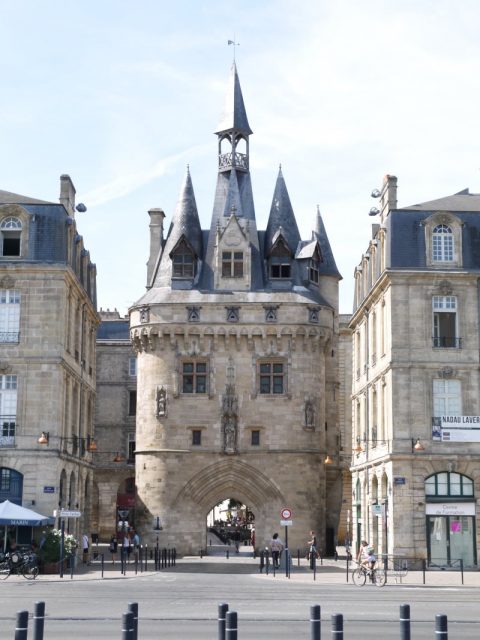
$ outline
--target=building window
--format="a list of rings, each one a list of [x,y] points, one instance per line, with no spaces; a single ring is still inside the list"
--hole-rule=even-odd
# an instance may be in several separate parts
[[[260,394],[282,394],[285,392],[286,384],[284,367],[284,363],[276,361],[277,362],[260,362],[259,367]]]
[[[195,261],[193,253],[184,240],[182,240],[175,249],[172,255],[172,264],[173,262],[172,273],[174,278],[187,279],[193,278],[195,274]]]
[[[136,377],[137,375],[137,358],[135,357],[130,357],[129,360],[129,376],[132,377]]]
[[[3,219],[0,225],[0,229],[2,245],[2,256],[20,256],[22,223],[18,218],[12,217],[8,217]]]
[[[15,444],[16,419],[17,397],[17,375],[2,375],[0,378],[0,446],[6,446]]]
[[[456,498],[460,496],[464,496],[473,497],[474,493],[473,482],[471,479],[464,475],[452,472],[440,472],[428,477],[425,481],[425,493],[427,497],[437,497]]]
[[[11,474],[11,470],[7,468],[1,468],[0,483],[0,491],[3,492],[9,492],[10,490]]]
[[[207,362],[203,361],[189,361],[187,362],[183,362],[182,367],[182,393],[192,393],[203,394],[207,393]]]
[[[449,416],[458,416],[462,414],[461,389],[461,383],[459,380],[437,379],[433,379],[433,412],[434,417]]]
[[[455,296],[433,296],[433,346],[441,348],[460,348],[461,344],[460,338],[457,337],[457,302]]]
[[[319,261],[315,259],[310,259],[309,262],[309,278],[310,282],[312,282],[316,284],[318,284],[319,280]]]
[[[243,277],[243,252],[238,252],[222,251],[222,277],[231,278],[239,278]]]
[[[20,308],[20,293],[15,290],[4,289],[0,291],[0,343],[5,343],[10,342],[17,343],[19,338]]]
[[[252,430],[251,433],[251,445],[254,446],[259,446],[260,444],[260,430]]]
[[[135,460],[135,452],[136,444],[135,435],[134,433],[130,433],[129,435],[128,433],[128,446],[127,459],[127,463],[132,464],[134,464]]]
[[[196,429],[192,430],[192,445],[195,446],[200,446],[201,444],[201,438],[202,434],[201,430],[197,430]]]
[[[453,236],[452,229],[448,226],[444,224],[440,224],[433,229],[432,236],[432,260],[438,262],[450,262],[454,260],[453,247]]]
[[[129,391],[129,410],[128,415],[130,416],[134,416],[136,415],[137,403],[137,394],[136,390],[133,390]]]

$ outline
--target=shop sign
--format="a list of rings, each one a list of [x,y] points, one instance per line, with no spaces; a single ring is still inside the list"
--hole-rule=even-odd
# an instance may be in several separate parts
[[[471,502],[467,503],[426,503],[426,515],[443,516],[475,516],[475,503]]]
[[[448,442],[480,442],[480,416],[460,416],[449,415],[432,418],[432,439],[437,441]]]

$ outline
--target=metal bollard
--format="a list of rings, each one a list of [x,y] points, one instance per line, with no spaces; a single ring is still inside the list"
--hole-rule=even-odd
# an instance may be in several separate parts
[[[300,567],[300,549],[297,549],[297,566]]]
[[[464,566],[463,559],[460,559],[460,563],[461,577],[461,584],[464,585]]]
[[[127,612],[122,615],[122,640],[133,640],[133,613]]]
[[[442,614],[437,614],[435,618],[435,640],[448,640],[447,616],[448,615]]]
[[[410,621],[411,623],[410,614],[410,604],[401,604],[400,607],[400,640],[410,640],[411,635],[410,632]]]
[[[311,640],[320,640],[321,636],[321,610],[320,605],[314,605],[310,607],[311,638]]]
[[[28,611],[24,611],[17,612],[15,633],[14,640],[27,640],[28,632]]]
[[[101,576],[103,579],[104,575],[104,555],[102,552],[101,557]]]
[[[228,611],[229,605],[226,603],[221,603],[218,607],[218,640],[225,640],[226,632],[226,615]]]
[[[133,629],[132,640],[137,640],[138,636],[138,603],[136,602],[132,602],[128,603],[128,612],[133,614]]]
[[[424,559],[422,559],[422,565],[423,579],[423,583],[425,586],[425,582],[426,566],[426,560]]]
[[[332,614],[331,618],[332,622],[332,629],[331,633],[332,635],[332,639],[337,640],[343,640],[343,614]]]
[[[33,625],[33,640],[43,640],[44,634],[45,605],[45,602],[41,601],[37,601],[34,606]]]
[[[226,615],[226,640],[237,640],[238,634],[238,629],[237,612],[233,611],[229,611]]]
[[[227,549],[226,552],[226,559],[229,559],[229,549]]]

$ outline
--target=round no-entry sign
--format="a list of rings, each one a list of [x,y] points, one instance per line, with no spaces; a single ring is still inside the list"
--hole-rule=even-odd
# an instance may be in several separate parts
[[[281,516],[282,520],[290,520],[292,517],[292,510],[289,508],[283,508],[281,512]]]

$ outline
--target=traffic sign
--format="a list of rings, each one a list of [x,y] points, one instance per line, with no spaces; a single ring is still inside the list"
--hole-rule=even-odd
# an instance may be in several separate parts
[[[287,507],[284,507],[281,512],[281,516],[282,520],[291,520],[293,514],[291,509]]]

